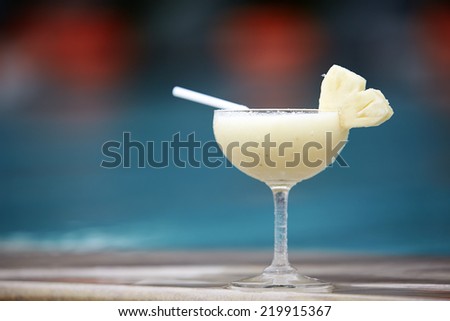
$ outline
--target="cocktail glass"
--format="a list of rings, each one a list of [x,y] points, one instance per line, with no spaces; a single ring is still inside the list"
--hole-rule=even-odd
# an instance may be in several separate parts
[[[349,130],[341,127],[339,121],[339,116],[337,112],[324,112],[317,109],[249,109],[247,110],[215,110],[214,115],[213,128],[215,137],[223,152],[233,165],[246,174],[267,184],[273,191],[275,224],[274,229],[274,254],[272,263],[260,275],[233,282],[231,286],[247,288],[297,288],[307,292],[327,292],[332,290],[332,284],[302,275],[289,263],[288,256],[287,231],[287,211],[288,195],[291,188],[299,182],[318,174],[333,162],[347,141]]]

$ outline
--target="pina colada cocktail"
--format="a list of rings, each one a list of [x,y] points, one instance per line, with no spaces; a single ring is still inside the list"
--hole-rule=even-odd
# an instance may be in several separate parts
[[[233,111],[215,110],[213,127],[216,140],[227,157],[238,169],[250,176],[266,183],[270,186],[283,185],[292,186],[301,181],[311,177],[323,170],[332,162],[344,145],[347,139],[349,130],[340,126],[338,112],[327,112],[314,109],[251,109],[249,110]]]
[[[299,182],[315,175],[324,169],[332,162],[344,145],[347,139],[349,130],[340,126],[339,116],[337,112],[323,112],[316,109],[251,109],[249,110],[229,111],[219,110],[215,111],[213,128],[216,140],[227,157],[238,169],[250,176],[264,182],[272,189],[275,203],[275,245],[273,262],[260,276],[231,283],[235,286],[246,287],[302,287],[311,291],[325,291],[331,288],[331,284],[300,275],[288,262],[287,241],[287,199],[290,188]]]
[[[223,109],[215,111],[213,128],[216,140],[231,163],[246,174],[267,184],[273,192],[275,209],[275,223],[274,256],[272,264],[257,276],[233,282],[232,285],[240,287],[267,288],[281,287],[296,288],[305,291],[331,291],[332,284],[301,275],[289,264],[287,246],[287,203],[289,190],[297,183],[319,173],[332,163],[345,144],[351,128],[377,126],[389,119],[394,114],[388,102],[380,91],[372,88],[366,89],[366,79],[340,66],[334,65],[329,69],[322,82],[318,109],[249,109],[245,106],[225,101],[177,87],[172,91],[175,96],[206,104]]]
[[[296,269],[289,264],[287,246],[287,203],[289,190],[297,183],[313,176],[325,169],[336,157],[347,141],[349,130],[354,127],[365,127],[379,125],[391,117],[393,113],[387,101],[379,90],[365,89],[366,83],[364,78],[344,68],[334,65],[326,74],[322,83],[318,109],[280,109],[221,110],[215,111],[213,128],[216,140],[227,157],[242,172],[267,184],[273,192],[275,209],[274,257],[271,265],[257,276],[233,282],[233,286],[244,287],[267,288],[279,287],[298,288],[304,291],[330,291],[333,286],[329,283],[299,274]]]

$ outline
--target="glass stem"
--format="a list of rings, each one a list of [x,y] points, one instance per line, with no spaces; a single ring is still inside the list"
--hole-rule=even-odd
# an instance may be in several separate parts
[[[287,237],[288,227],[287,223],[288,215],[287,209],[288,203],[288,198],[290,187],[288,186],[277,186],[275,187],[271,187],[274,198],[274,255],[272,264],[264,271],[274,273],[288,273],[296,270],[290,265],[288,259],[288,243]]]

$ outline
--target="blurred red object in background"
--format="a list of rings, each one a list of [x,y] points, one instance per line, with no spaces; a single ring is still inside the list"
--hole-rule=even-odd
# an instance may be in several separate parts
[[[450,116],[450,22],[450,5],[431,5],[420,11],[416,21],[418,45],[421,50],[420,52],[425,59],[426,71],[424,86],[426,90],[427,97],[431,102],[430,107],[437,107]]]
[[[232,79],[231,81],[237,83],[246,88],[247,101],[254,106],[277,106],[289,104],[298,104],[294,91],[301,91],[299,82],[308,77],[319,61],[324,49],[323,34],[318,22],[312,16],[296,7],[289,7],[270,5],[239,8],[235,9],[228,15],[224,16],[222,21],[213,35],[214,52],[219,64]]]
[[[422,12],[420,19],[423,28],[423,32],[422,42],[428,56],[430,65],[437,71],[449,73],[450,69],[450,6],[435,6],[427,9]]]
[[[102,7],[73,7],[61,5],[50,7],[37,7],[21,15],[13,24],[12,33],[20,47],[39,65],[42,76],[52,78],[60,84],[70,87],[83,88],[102,88],[111,86],[120,81],[130,66],[134,52],[131,31],[127,22],[119,13]]]
[[[221,38],[217,50],[220,60],[235,72],[243,77],[257,78],[264,77],[269,77],[275,80],[295,77],[300,70],[308,69],[315,61],[321,50],[320,41],[321,35],[313,18],[304,13],[294,9],[279,7],[257,7],[238,10],[225,19],[219,30],[217,37]]]

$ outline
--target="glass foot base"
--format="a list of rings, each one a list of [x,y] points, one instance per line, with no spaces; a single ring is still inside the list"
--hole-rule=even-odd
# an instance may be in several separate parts
[[[333,284],[302,275],[296,272],[291,273],[279,274],[269,273],[265,272],[257,276],[232,282],[230,287],[249,288],[286,288],[284,289],[294,288],[304,292],[331,292],[333,289]]]

